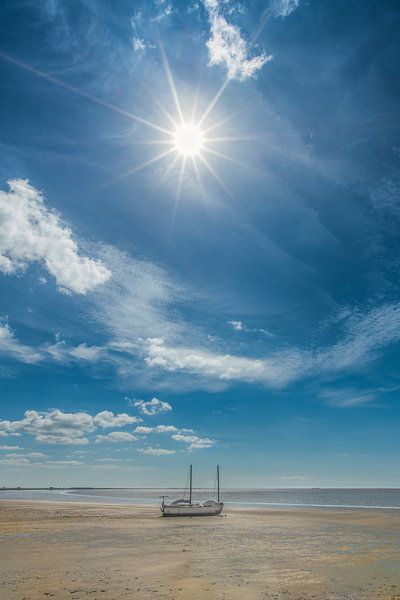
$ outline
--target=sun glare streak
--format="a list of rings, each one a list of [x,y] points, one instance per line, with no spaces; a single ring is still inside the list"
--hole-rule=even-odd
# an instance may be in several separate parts
[[[122,115],[168,135],[174,134],[171,131],[163,127],[136,115],[126,110],[116,106],[95,96],[46,73],[26,63],[12,57],[0,51],[0,58],[9,62],[41,78],[95,103],[114,112]]]
[[[212,154],[218,157],[230,162],[243,168],[247,166],[246,164],[236,159],[225,154],[208,147],[204,147],[204,151]]]
[[[214,130],[233,119],[234,118],[244,113],[246,111],[242,110],[240,110],[231,114],[217,122],[204,129],[204,133],[205,135]]]
[[[202,163],[229,196],[231,195],[219,176],[202,153],[209,153],[237,164],[242,164],[233,159],[210,148],[207,144],[255,139],[249,136],[222,136],[207,137],[208,133],[220,127],[239,113],[232,114],[217,122],[206,127],[204,125],[223,94],[230,80],[226,79],[208,105],[201,117],[195,120],[198,108],[199,86],[197,89],[191,110],[185,110],[186,115],[192,115],[186,121],[168,60],[162,44],[160,43],[161,54],[166,76],[175,106],[177,115],[170,114],[159,100],[154,100],[171,127],[162,125],[151,121],[101,99],[94,95],[36,68],[5,53],[0,51],[0,58],[36,76],[85,99],[161,133],[164,137],[159,139],[135,140],[137,144],[161,146],[170,146],[166,150],[135,166],[131,169],[108,182],[108,185],[133,175],[145,168],[162,160],[170,155],[175,154],[174,158],[164,173],[162,179],[168,176],[181,158],[175,205],[179,199],[188,161],[190,157],[200,189],[204,192],[197,161]],[[174,206],[174,215],[177,210]]]
[[[128,171],[111,180],[109,184],[117,183],[116,182],[131,176],[148,166],[157,162],[161,160],[169,155],[175,151],[174,147],[169,149],[136,166]]]
[[[200,155],[199,154],[199,158],[208,170],[213,176],[215,179],[220,185],[227,195],[231,197],[232,199],[232,195],[231,193],[227,188],[219,176],[213,168],[205,158],[204,156]]]
[[[226,79],[224,83],[219,90],[212,100],[204,113],[200,119],[198,125],[201,126],[213,109],[224,92],[227,86],[230,81],[230,79]]]
[[[179,99],[175,84],[172,75],[168,61],[163,47],[160,42],[160,48],[164,66],[171,91],[177,110],[181,123],[183,123],[184,119]]]
[[[183,155],[182,160],[177,189],[176,198],[177,202],[179,200],[181,191],[182,183],[185,171],[186,162],[187,160],[187,156]]]
[[[192,161],[192,163],[196,176],[197,181],[203,198],[205,201],[206,196],[205,192],[201,178],[197,163],[194,157],[191,157]]]
[[[178,126],[178,124],[173,118],[170,114],[165,108],[162,103],[157,100],[156,99],[156,103],[157,105],[173,126],[175,128],[179,127]]]

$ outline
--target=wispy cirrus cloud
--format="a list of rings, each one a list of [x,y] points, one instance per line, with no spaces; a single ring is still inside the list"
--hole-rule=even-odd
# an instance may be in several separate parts
[[[64,226],[58,216],[45,208],[43,200],[38,191],[22,179],[12,182],[11,192],[1,192],[0,209],[6,218],[0,227],[0,255],[3,261],[0,267],[14,273],[25,267],[31,259],[44,263],[49,271],[57,264],[53,273],[57,280],[57,269],[64,270],[63,260],[75,265],[71,271],[68,264],[60,284],[71,278],[71,288],[82,294],[93,287],[87,306],[93,316],[102,326],[110,339],[101,346],[89,345],[84,341],[72,347],[58,337],[54,343],[46,343],[34,348],[20,341],[7,323],[0,326],[0,353],[19,361],[32,364],[53,360],[67,364],[74,361],[90,363],[106,362],[113,365],[122,379],[129,380],[135,367],[135,377],[142,376],[154,382],[153,375],[179,373],[200,387],[210,382],[228,382],[241,381],[267,386],[279,387],[308,376],[357,369],[374,359],[384,347],[400,339],[400,305],[396,303],[350,312],[342,320],[337,343],[304,347],[287,346],[256,357],[220,351],[207,335],[180,316],[175,307],[183,302],[190,303],[194,295],[171,278],[166,270],[147,261],[138,260],[110,246],[101,247],[99,262],[80,257],[77,246],[69,229]],[[154,414],[168,407],[153,397],[154,406],[144,402],[142,409],[153,412],[142,414]],[[237,320],[228,322],[236,331],[249,331],[242,321]],[[79,269],[83,264],[90,265],[89,271]],[[102,284],[97,276],[103,272]],[[86,443],[83,438],[75,443]]]
[[[276,386],[284,385],[303,374],[307,367],[308,356],[297,350],[277,353],[269,358],[254,359],[250,357],[219,353],[206,348],[168,345],[160,338],[147,339],[145,360],[150,367],[157,367],[169,372],[184,372],[207,378],[212,378],[227,382],[240,381]]]
[[[236,320],[232,320],[227,322],[227,323],[230,327],[236,331],[241,331],[253,333],[262,333],[268,336],[273,336],[273,334],[266,330],[262,328],[250,328],[245,325],[242,321]]]
[[[289,16],[292,12],[296,10],[300,3],[300,0],[272,0],[270,8],[275,16],[280,16],[285,17]]]
[[[41,352],[30,347],[30,346],[20,343],[16,338],[10,326],[7,323],[0,326],[0,354],[9,356],[19,361],[30,364],[39,362],[42,358]]]
[[[370,390],[366,391],[350,388],[340,388],[338,389],[325,389],[320,391],[319,394],[323,401],[330,406],[337,408],[353,408],[368,405],[375,401],[377,396],[376,392]]]
[[[45,205],[43,195],[26,180],[16,179],[8,181],[9,192],[0,191],[0,271],[7,275],[24,271],[30,263],[40,263],[55,279],[60,290],[81,294],[85,294],[110,278],[112,274],[101,262],[80,254],[78,244],[73,237],[72,232],[61,220],[57,213],[48,209]]]
[[[341,339],[336,343],[324,346],[316,346],[305,349],[295,347],[270,353],[267,357],[254,358],[226,353],[222,354],[205,347],[197,347],[169,345],[161,338],[151,338],[146,341],[145,360],[149,366],[160,368],[170,373],[185,372],[205,379],[212,378],[224,381],[245,381],[273,387],[285,386],[301,378],[327,373],[346,372],[360,368],[377,357],[382,349],[400,339],[400,304],[392,303],[364,311],[359,310],[349,314],[342,324]]]
[[[223,7],[223,3],[219,0],[204,0],[204,5],[208,13],[210,24],[211,35],[206,44],[209,52],[210,65],[220,65],[226,68],[228,79],[235,79],[243,81],[252,77],[268,62],[272,59],[272,55],[268,55],[264,52],[258,55],[252,56],[250,43],[245,40],[238,27],[228,22],[222,11]]]

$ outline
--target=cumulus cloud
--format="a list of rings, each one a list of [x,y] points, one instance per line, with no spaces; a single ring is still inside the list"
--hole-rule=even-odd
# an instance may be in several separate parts
[[[25,270],[30,263],[40,263],[55,279],[60,289],[79,294],[84,294],[108,280],[111,275],[110,271],[100,262],[80,254],[77,242],[73,238],[72,231],[64,224],[56,213],[46,208],[42,194],[25,180],[15,179],[8,182],[9,192],[0,191],[0,271],[7,275]]]
[[[155,397],[153,397],[150,401],[138,400],[133,401],[133,406],[137,407],[142,414],[149,416],[172,411],[172,406],[168,402],[162,401]]]
[[[13,466],[24,465],[29,465],[31,464],[29,459],[27,458],[21,457],[17,457],[15,458],[6,458],[0,459],[0,464]]]
[[[200,449],[210,448],[216,444],[216,441],[206,437],[202,437],[195,435],[192,429],[181,428],[181,429],[171,425],[159,425],[154,427],[139,426],[135,429],[135,433],[143,435],[154,434],[171,434],[171,439],[177,442],[186,444],[186,449],[189,451]]]
[[[148,455],[156,456],[169,455],[175,454],[176,451],[167,449],[150,447],[145,447],[147,448],[138,448],[137,451],[143,454]]]
[[[211,35],[206,44],[208,48],[209,52],[210,65],[221,65],[226,68],[228,79],[236,79],[242,81],[252,77],[268,62],[273,58],[265,53],[251,57],[251,50],[249,44],[243,37],[238,27],[229,23],[221,11],[221,3],[217,0],[204,0],[204,4],[208,13],[210,24]]]
[[[136,441],[137,439],[135,436],[128,432],[124,432],[118,431],[120,432],[111,432],[105,435],[96,435],[96,443],[102,442],[106,442],[119,443]]]
[[[0,420],[0,431],[4,435],[9,435],[26,433],[34,436],[37,441],[46,443],[57,444],[86,445],[88,441],[86,434],[95,432],[97,428],[123,427],[142,421],[139,417],[131,416],[125,413],[115,414],[110,411],[102,411],[93,416],[85,412],[65,413],[57,408],[52,410],[40,412],[33,410],[26,411],[23,419],[14,421]],[[123,432],[113,432],[105,436],[97,436],[99,442],[106,439],[110,441],[132,441],[136,439],[132,434]]]
[[[144,426],[139,426],[135,428],[135,433],[146,435],[150,433],[174,433],[179,431],[179,429],[172,425],[159,425],[154,427]]]
[[[32,435],[37,441],[52,444],[60,444],[83,445],[87,444],[88,440],[84,435],[95,430],[92,416],[84,412],[69,413],[65,413],[57,409],[41,412],[33,410],[27,410],[24,414],[24,418],[16,421],[0,420],[0,429],[5,435],[20,434],[24,433]]]
[[[115,414],[110,411],[102,411],[97,414],[93,419],[95,424],[96,425],[102,428],[125,427],[124,426],[142,421],[141,417],[132,416],[125,413]]]
[[[158,425],[153,427],[143,426],[137,426],[133,434],[125,431],[115,431],[105,434],[97,434],[98,428],[124,427],[136,423],[142,419],[123,413],[115,414],[110,411],[102,411],[93,416],[85,412],[66,413],[58,409],[54,409],[47,411],[27,410],[22,419],[13,421],[7,420],[0,420],[0,435],[5,436],[27,434],[32,435],[36,441],[49,444],[85,445],[89,443],[88,434],[97,433],[90,439],[95,439],[96,443],[108,442],[115,443],[135,442],[139,439],[136,435],[159,434],[170,435],[173,440],[186,443],[189,450],[211,447],[215,442],[207,438],[201,438],[195,435],[192,429],[180,429],[172,425]],[[0,449],[8,452],[3,459],[7,461],[18,460],[21,465],[32,459],[43,459],[46,455],[36,452],[15,452],[23,449],[18,446],[2,445]]]
[[[208,437],[203,438],[195,435],[187,435],[179,433],[171,436],[175,441],[181,442],[186,444],[189,451],[197,449],[201,449],[210,448],[214,446],[216,442]]]
[[[42,463],[41,464],[41,465],[46,466],[59,466],[63,467],[78,466],[85,464],[84,463],[80,461],[74,460],[49,460]]]

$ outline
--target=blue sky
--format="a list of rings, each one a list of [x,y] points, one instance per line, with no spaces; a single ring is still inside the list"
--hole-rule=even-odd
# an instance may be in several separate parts
[[[229,0],[129,2],[47,0],[41,3],[23,0],[1,4],[0,216],[0,485],[178,485],[184,482],[188,462],[195,464],[198,484],[210,482],[215,464],[222,464],[225,485],[237,487],[398,486],[400,300],[398,287],[400,214],[399,65],[399,8],[394,3],[287,0],[242,3]],[[187,156],[178,136],[191,122],[197,136],[206,138],[198,154]]]

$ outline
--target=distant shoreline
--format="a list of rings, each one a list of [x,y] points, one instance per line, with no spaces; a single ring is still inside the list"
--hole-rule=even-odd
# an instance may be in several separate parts
[[[2,486],[0,491],[57,491],[80,490],[141,490],[145,489],[152,490],[182,490],[182,487],[168,487],[138,486],[111,487],[105,486],[98,487],[90,486],[71,486],[25,487],[20,486],[12,487],[6,487]],[[226,488],[227,491],[238,491],[242,492],[249,491],[323,491],[342,491],[400,491],[400,486],[398,487],[307,487],[303,488],[297,487],[280,487],[258,488],[249,487],[243,488]],[[199,486],[196,490],[200,491],[213,489]]]

